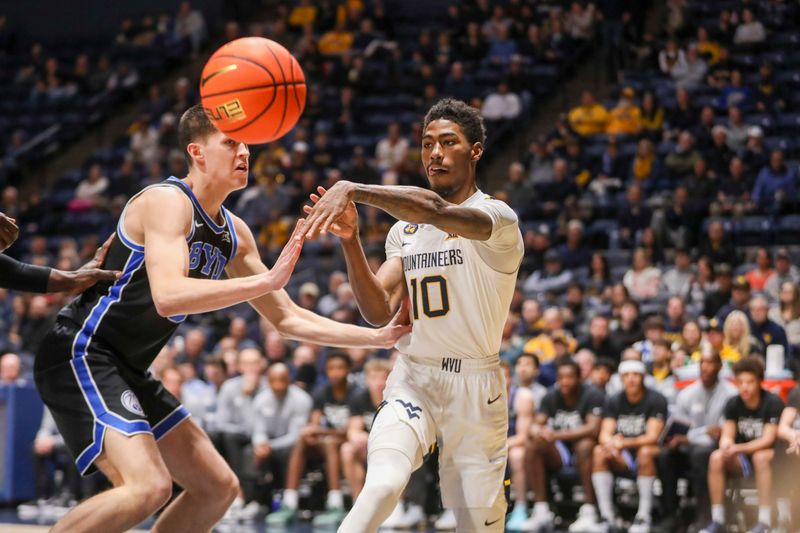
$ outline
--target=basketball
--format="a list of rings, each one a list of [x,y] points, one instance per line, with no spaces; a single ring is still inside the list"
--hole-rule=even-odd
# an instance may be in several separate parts
[[[286,48],[274,41],[259,37],[245,37],[229,42],[218,49],[208,60],[202,72],[200,83],[200,93],[203,107],[217,128],[235,140],[251,144],[266,143],[280,138],[295,126],[304,108],[306,96],[305,78],[299,63]]]

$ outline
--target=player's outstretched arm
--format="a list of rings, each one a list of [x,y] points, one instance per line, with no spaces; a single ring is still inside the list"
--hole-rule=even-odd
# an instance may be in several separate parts
[[[273,325],[280,334],[285,337],[329,346],[348,347],[388,348],[393,346],[399,338],[410,332],[408,309],[402,307],[387,326],[379,329],[370,329],[341,323],[322,317],[295,304],[284,290],[278,290],[250,300],[250,305]],[[239,240],[237,256],[225,268],[231,278],[251,277],[271,272],[261,261],[252,232],[239,217],[232,216]]]
[[[321,198],[312,209],[305,223],[306,238],[313,238],[319,233],[326,233],[337,220],[346,210],[350,201],[369,205],[380,208],[399,220],[420,224],[431,224],[443,231],[455,234],[468,239],[485,241],[491,237],[493,228],[492,219],[488,214],[478,209],[459,206],[446,201],[433,191],[417,187],[372,185],[360,184],[342,180],[326,191],[320,187]]]
[[[191,207],[180,191],[159,187],[148,191],[139,198],[140,205],[133,204],[139,211],[135,213],[136,219],[140,220],[143,228],[145,248],[145,261],[153,299],[158,313],[163,316],[171,316],[206,312],[228,307],[280,289],[286,284],[302,249],[303,240],[300,231],[295,232],[281,255],[275,272],[255,272],[250,276],[226,280],[193,279],[188,277],[189,254],[185,239],[187,222],[192,218]]]
[[[377,273],[373,273],[369,265],[359,238],[358,216],[354,202],[349,202],[345,211],[331,227],[331,232],[340,237],[345,257],[349,280],[360,312],[366,321],[374,326],[384,326],[394,317],[405,293],[402,264],[400,257],[389,258],[379,269]],[[320,196],[311,194],[311,200],[315,203],[319,202]],[[303,207],[306,213],[310,213],[313,208],[307,205]],[[320,194],[325,194],[325,189],[320,187]]]

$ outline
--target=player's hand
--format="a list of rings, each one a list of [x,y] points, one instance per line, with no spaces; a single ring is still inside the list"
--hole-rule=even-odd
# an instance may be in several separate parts
[[[408,298],[404,298],[400,308],[388,325],[382,328],[375,330],[377,335],[376,342],[377,347],[382,348],[392,348],[399,340],[403,336],[411,332],[412,328],[409,310],[409,302]]]
[[[328,230],[332,229],[332,225],[346,212],[351,203],[350,195],[354,185],[350,182],[342,180],[338,182],[328,190],[322,196],[311,209],[308,216],[305,220],[304,229],[306,238],[312,239],[321,234],[326,234]]]
[[[35,439],[34,444],[34,451],[37,455],[42,456],[51,454],[55,447],[55,440],[51,437],[44,437]]]
[[[718,440],[721,436],[721,427],[718,425],[712,425],[714,426],[709,426],[707,429],[707,434],[714,440]]]
[[[266,459],[271,455],[272,449],[268,443],[264,443],[257,446],[253,448],[253,458],[256,465],[260,463]]]
[[[800,431],[793,431],[793,438],[787,450],[786,454],[791,454],[800,455]]]
[[[331,233],[343,239],[351,239],[356,232],[358,227],[358,215],[355,203],[350,201],[344,212],[337,218],[333,222],[330,227]],[[317,188],[319,195],[311,193],[310,197],[311,201],[316,205],[327,192],[325,188],[321,186]],[[303,208],[307,214],[311,214],[313,210],[313,206],[304,205]]]
[[[17,240],[19,233],[19,229],[14,218],[9,217],[0,211],[0,252],[4,251],[9,247]]]
[[[545,425],[540,428],[539,436],[547,442],[551,444],[554,440],[554,433],[553,429],[549,426]]]
[[[288,282],[299,258],[303,247],[304,239],[302,230],[303,224],[303,220],[299,219],[289,240],[283,249],[279,257],[270,271],[266,274],[269,290],[274,291],[282,289]]]
[[[93,258],[79,269],[75,271],[67,272],[53,269],[48,280],[48,292],[61,292],[66,291],[72,294],[77,294],[102,281],[113,282],[121,277],[122,272],[105,270],[101,268],[105,262],[109,248],[115,237],[113,232],[104,243],[97,249]]]
[[[620,434],[615,434],[610,441],[609,444],[613,449],[619,451],[623,449],[624,445],[624,437]]]

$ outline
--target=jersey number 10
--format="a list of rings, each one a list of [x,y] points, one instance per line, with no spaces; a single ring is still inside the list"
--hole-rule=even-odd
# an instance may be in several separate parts
[[[413,319],[418,321],[420,308],[419,297],[419,293],[421,293],[421,305],[423,313],[430,318],[434,318],[444,316],[449,312],[450,308],[447,284],[446,278],[440,275],[434,275],[425,277],[420,280],[413,278],[410,281],[412,293],[411,297],[413,312]],[[432,288],[431,285],[438,285],[440,296],[440,303],[438,308],[432,308],[430,292]]]

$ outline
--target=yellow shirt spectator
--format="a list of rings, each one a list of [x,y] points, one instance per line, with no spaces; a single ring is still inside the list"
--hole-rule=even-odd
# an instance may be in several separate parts
[[[339,55],[349,50],[352,46],[354,38],[352,34],[345,29],[343,25],[326,33],[320,38],[318,46],[319,52],[324,55]]]
[[[600,134],[605,132],[608,115],[607,111],[604,106],[596,102],[592,93],[588,91],[584,91],[581,98],[581,104],[573,109],[569,113],[569,123],[573,130],[582,136],[590,136]]]
[[[626,134],[627,135],[635,135],[641,130],[642,124],[641,112],[639,108],[631,103],[624,105],[619,105],[609,112],[609,119],[607,124],[606,133],[610,135]]]
[[[288,20],[289,25],[293,27],[302,27],[308,24],[314,23],[316,18],[317,10],[316,6],[312,5],[307,1],[303,1],[300,5],[294,7],[290,13]]]

